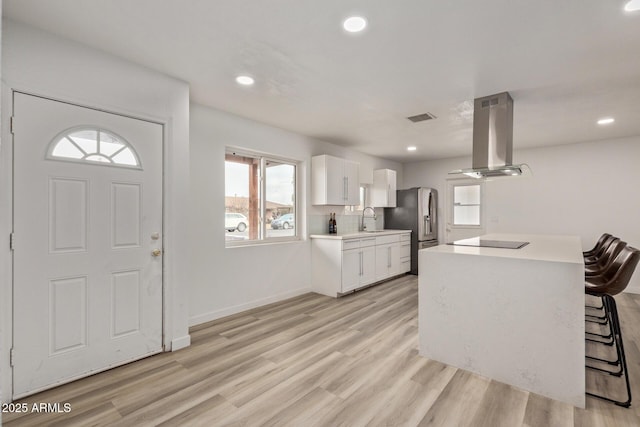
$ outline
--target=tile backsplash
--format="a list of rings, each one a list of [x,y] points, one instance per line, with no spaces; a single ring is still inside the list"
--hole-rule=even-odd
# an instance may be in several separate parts
[[[348,234],[360,231],[362,216],[361,212],[357,212],[346,214],[341,207],[335,207],[336,219],[338,234]],[[308,215],[308,234],[328,234],[329,213],[324,214],[312,215]],[[376,212],[375,229],[384,229],[384,216],[382,208],[377,208]],[[371,229],[373,225],[373,219],[366,219],[367,227]],[[369,211],[366,216],[370,215]]]

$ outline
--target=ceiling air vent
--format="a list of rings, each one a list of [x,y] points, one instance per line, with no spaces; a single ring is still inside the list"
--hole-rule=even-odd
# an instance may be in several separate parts
[[[437,117],[436,116],[430,113],[422,113],[424,114],[420,114],[408,117],[407,118],[414,123],[423,121],[435,119]]]

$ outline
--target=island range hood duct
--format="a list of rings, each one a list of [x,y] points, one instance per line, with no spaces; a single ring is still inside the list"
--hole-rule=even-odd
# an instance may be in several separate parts
[[[528,165],[512,165],[513,132],[513,100],[507,91],[499,94],[474,99],[473,142],[473,149],[472,168],[452,171],[448,174],[463,174],[475,178],[489,178],[522,175],[523,168],[528,169]]]

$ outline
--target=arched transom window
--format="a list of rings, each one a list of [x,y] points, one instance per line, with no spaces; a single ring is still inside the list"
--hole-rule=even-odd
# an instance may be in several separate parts
[[[111,132],[97,128],[75,128],[62,133],[50,143],[47,155],[47,159],[92,163],[98,163],[115,166],[141,169],[141,163],[134,149],[127,141]]]

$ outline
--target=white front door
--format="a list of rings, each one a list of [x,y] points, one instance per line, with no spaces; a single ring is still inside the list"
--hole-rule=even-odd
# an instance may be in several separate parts
[[[15,92],[14,97],[14,272],[13,293],[14,299],[13,398],[19,397],[162,351],[162,175],[163,125]]]

